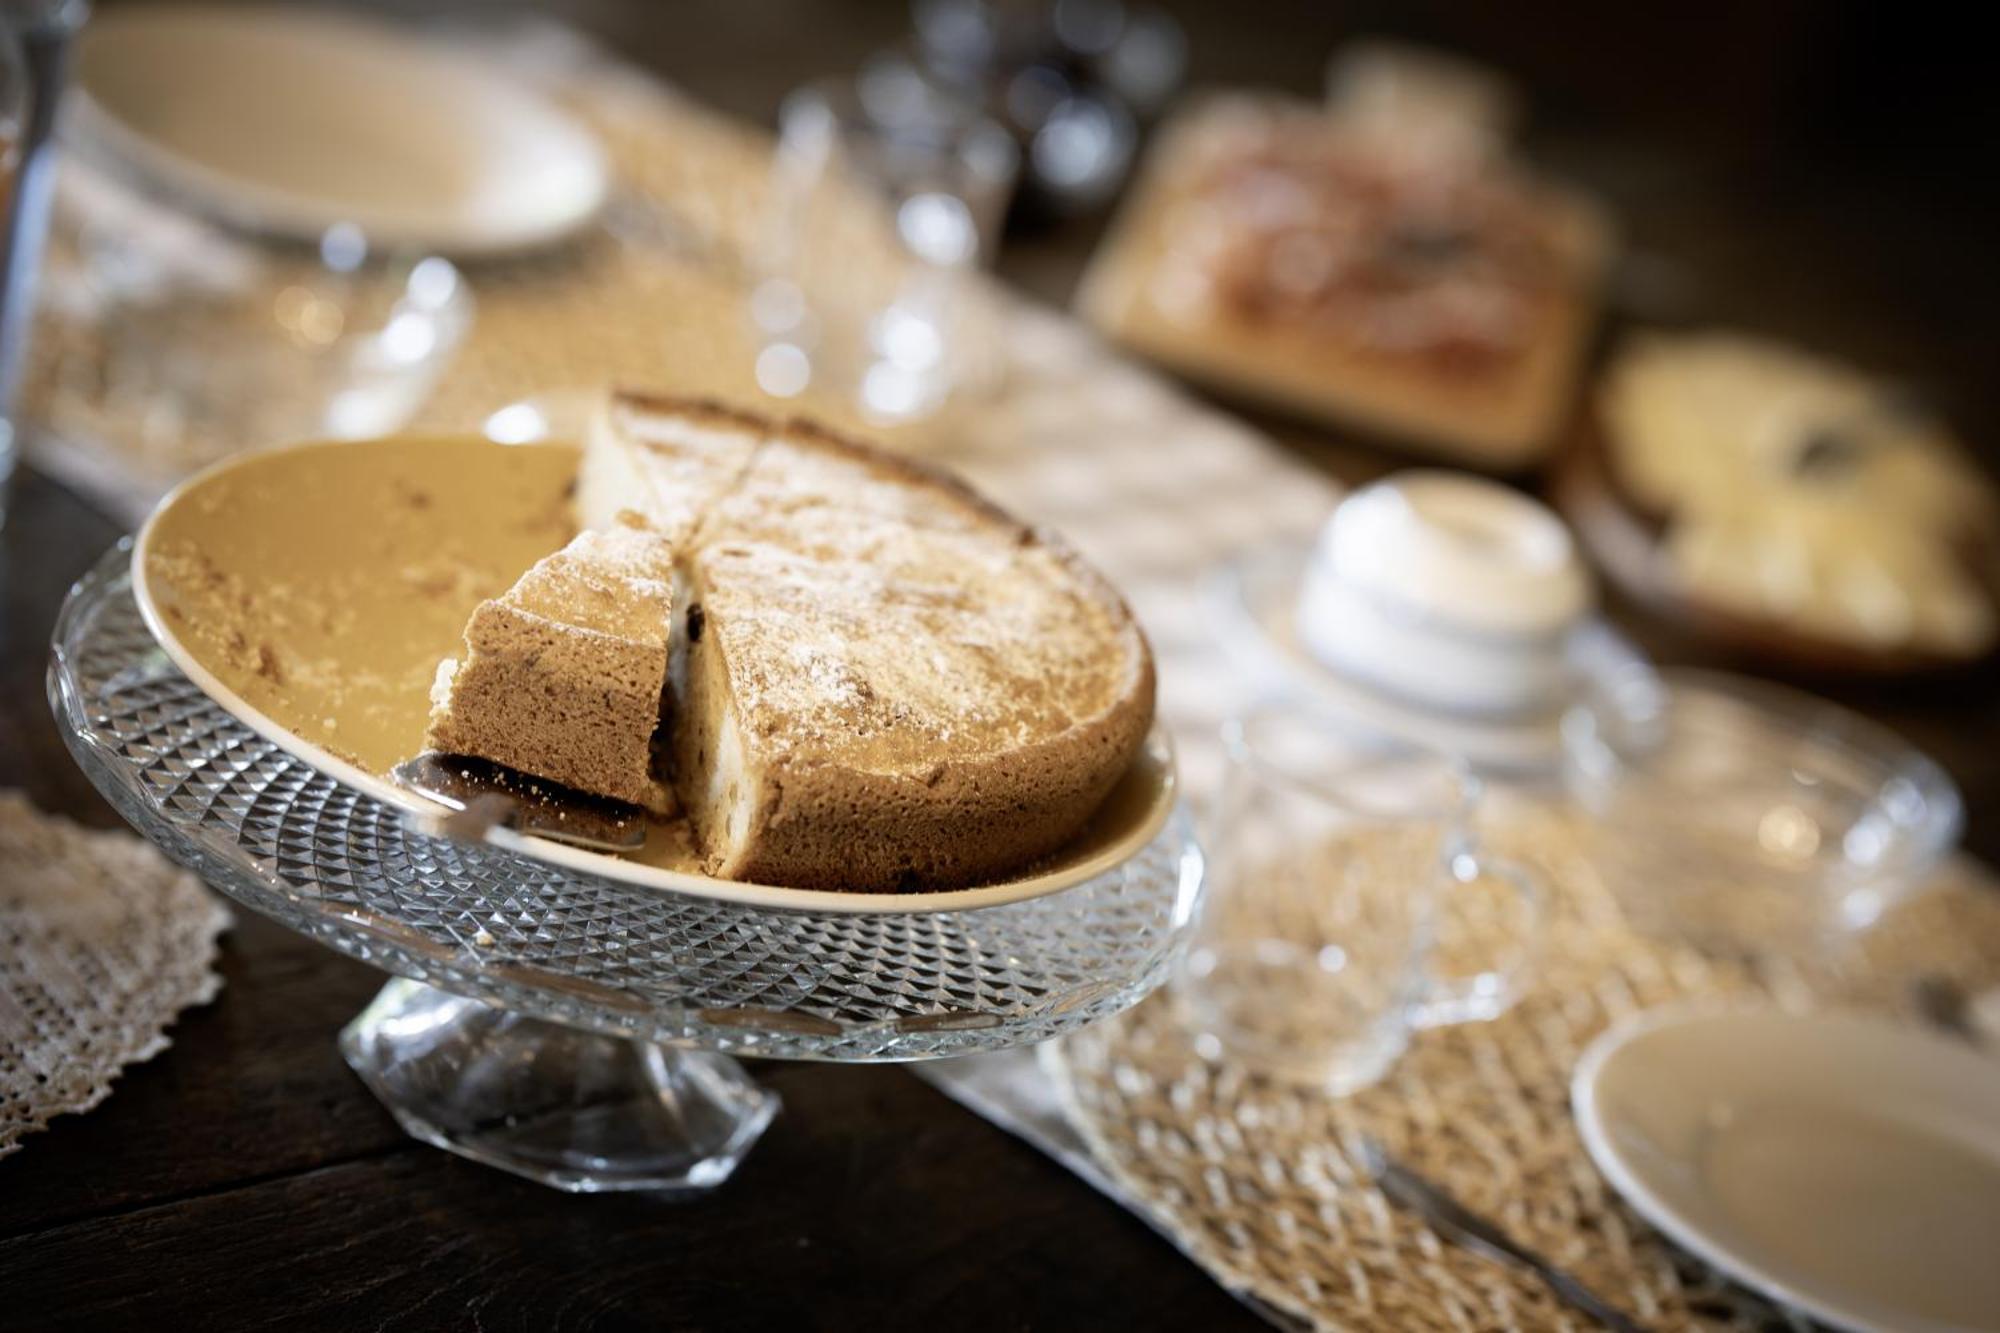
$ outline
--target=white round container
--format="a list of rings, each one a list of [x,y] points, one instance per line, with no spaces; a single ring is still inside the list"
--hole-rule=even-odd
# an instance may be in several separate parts
[[[1568,691],[1565,641],[1591,607],[1592,587],[1564,524],[1542,504],[1499,483],[1442,470],[1401,473],[1355,492],[1328,518],[1303,578],[1295,625],[1302,645],[1329,668],[1391,693],[1443,710],[1479,714],[1517,714],[1560,707]]]

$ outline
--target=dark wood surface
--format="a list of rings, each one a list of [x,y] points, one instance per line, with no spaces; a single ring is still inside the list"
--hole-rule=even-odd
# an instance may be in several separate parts
[[[787,1107],[735,1180],[699,1202],[565,1197],[410,1142],[338,1060],[333,1037],[382,981],[373,971],[242,912],[224,947],[222,997],[181,1019],[170,1051],[126,1074],[103,1107],[59,1122],[0,1165],[0,1327],[638,1328],[861,1327],[1222,1329],[1254,1322],[1166,1243],[1052,1164],[893,1067],[760,1066]],[[1764,156],[1744,159],[1708,136],[1674,143],[1639,109],[1625,125],[1600,124],[1587,107],[1536,129],[1538,155],[1608,195],[1641,259],[1617,299],[1623,317],[1732,321],[1827,345],[1930,385],[1991,459],[2000,419],[1990,373],[1995,284],[1984,241],[1990,203],[1855,153],[1793,157],[1767,151],[1783,124],[1759,121]],[[41,805],[99,825],[115,820],[63,751],[42,697],[46,642],[63,590],[118,534],[113,525],[55,486],[29,474],[17,478],[0,544],[0,785],[24,786]],[[896,37],[906,20],[899,4],[710,3],[687,6],[671,24],[649,3],[579,0],[571,15],[714,103],[767,121],[783,89]],[[1932,750],[1966,789],[1974,850],[2000,856],[2000,695],[1989,672],[1953,682],[1832,690]],[[1200,81],[1261,81],[1310,92],[1338,29],[1312,5],[1184,5]],[[1066,297],[1097,230],[1087,223],[1008,246],[1002,272],[1046,300]],[[1278,439],[1344,479],[1373,477],[1397,460],[1339,435],[1258,416]],[[1619,618],[1663,661],[1704,660],[1702,647],[1618,607]],[[1602,79],[1549,76],[1575,96],[1603,93]],[[1423,27],[1450,26],[1430,4]]]

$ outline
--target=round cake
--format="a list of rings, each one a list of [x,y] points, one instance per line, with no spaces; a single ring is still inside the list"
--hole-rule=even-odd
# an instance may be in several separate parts
[[[674,574],[659,600],[671,608],[666,689],[655,746],[709,874],[750,882],[869,892],[958,887],[1018,870],[1075,837],[1134,759],[1153,721],[1154,669],[1146,641],[1119,595],[1056,535],[1024,525],[944,473],[800,422],[779,423],[709,403],[619,393],[593,426],[576,492],[580,522],[601,531],[651,530]]]

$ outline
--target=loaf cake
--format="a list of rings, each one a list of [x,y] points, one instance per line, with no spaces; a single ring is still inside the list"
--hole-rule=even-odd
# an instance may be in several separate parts
[[[1118,595],[1055,535],[1026,527],[947,475],[799,422],[778,423],[711,404],[618,393],[592,424],[576,494],[579,520],[608,539],[651,546],[652,600],[672,621],[665,647],[668,700],[647,721],[621,711],[630,761],[665,711],[666,768],[708,872],[724,878],[809,888],[867,891],[955,887],[1005,873],[1053,851],[1077,833],[1130,764],[1151,724],[1155,681],[1147,643]],[[499,762],[580,786],[518,748]],[[449,751],[468,723],[456,715],[432,738]],[[449,713],[460,714],[463,689],[453,689]],[[489,721],[509,715],[498,700]]]
[[[1340,424],[1360,426],[1476,465],[1515,470],[1545,455],[1567,416],[1595,307],[1609,233],[1594,207],[1576,195],[1530,177],[1500,157],[1445,152],[1362,118],[1332,114],[1327,108],[1260,96],[1217,96],[1198,103],[1161,130],[1140,183],[1079,288],[1079,312],[1115,340],[1193,377]]]
[[[654,773],[653,746],[666,692],[672,607],[672,547],[628,513],[626,521],[580,535],[561,551],[535,564],[506,594],[478,605],[466,629],[464,657],[439,664],[427,741],[434,750],[486,759],[578,790],[667,814],[675,808],[672,790]]]

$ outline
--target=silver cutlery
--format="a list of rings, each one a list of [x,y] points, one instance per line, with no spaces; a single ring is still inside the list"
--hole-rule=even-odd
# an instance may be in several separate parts
[[[1506,1234],[1500,1227],[1471,1211],[1430,1181],[1390,1157],[1376,1140],[1366,1137],[1360,1143],[1362,1164],[1389,1201],[1416,1214],[1441,1238],[1492,1259],[1519,1267],[1536,1275],[1560,1300],[1618,1333],[1643,1333],[1643,1326],[1588,1289],[1581,1281]]]
[[[445,808],[435,822],[435,832],[462,841],[480,841],[489,828],[505,824],[522,833],[597,851],[632,851],[644,846],[647,827],[644,813],[636,807],[597,798],[520,775],[484,761],[427,751],[393,768],[390,776],[400,785]]]

